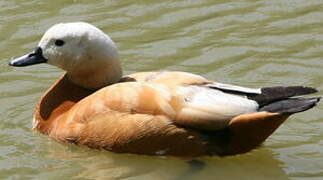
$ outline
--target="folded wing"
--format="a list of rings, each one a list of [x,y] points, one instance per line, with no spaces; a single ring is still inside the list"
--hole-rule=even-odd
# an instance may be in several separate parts
[[[77,104],[74,108],[76,112],[74,112],[84,119],[89,119],[92,115],[108,111],[114,111],[122,113],[137,114],[146,114],[166,116],[175,124],[200,129],[210,129],[214,130],[226,127],[231,119],[236,116],[242,114],[256,112],[258,108],[258,104],[254,101],[249,99],[243,95],[238,95],[224,92],[220,90],[198,85],[184,85],[168,86],[164,84],[139,82],[128,82],[126,83],[120,83],[104,88],[92,95],[86,98],[81,102]]]

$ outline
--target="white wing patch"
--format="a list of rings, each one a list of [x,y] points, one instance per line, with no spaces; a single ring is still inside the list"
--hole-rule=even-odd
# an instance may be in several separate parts
[[[187,123],[196,126],[203,125],[211,125],[210,129],[219,129],[225,127],[232,118],[238,115],[248,113],[256,112],[258,108],[258,104],[254,101],[246,98],[242,96],[226,93],[216,89],[211,89],[206,87],[196,86],[185,86],[179,88],[177,93],[181,94],[185,98],[185,102],[182,109],[177,116],[180,122]]]

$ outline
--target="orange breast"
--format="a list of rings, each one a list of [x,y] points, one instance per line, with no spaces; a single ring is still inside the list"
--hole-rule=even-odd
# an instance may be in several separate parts
[[[34,115],[36,120],[36,124],[34,124],[34,128],[44,134],[49,135],[53,129],[56,124],[64,120],[61,120],[65,113],[69,111],[75,104],[85,97],[93,93],[94,91],[81,88],[75,85],[69,81],[66,75],[64,75],[42,96],[36,108]]]

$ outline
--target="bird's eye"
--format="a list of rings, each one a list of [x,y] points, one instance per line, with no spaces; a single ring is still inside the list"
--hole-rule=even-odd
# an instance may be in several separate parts
[[[55,41],[55,45],[58,46],[62,46],[66,43],[62,40],[59,39]]]

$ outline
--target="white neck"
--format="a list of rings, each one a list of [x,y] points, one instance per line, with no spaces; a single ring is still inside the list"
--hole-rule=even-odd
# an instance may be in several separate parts
[[[67,73],[67,77],[75,84],[86,89],[99,89],[108,85],[113,84],[119,82],[122,76],[122,69],[119,61],[114,61],[109,64],[110,65],[98,67],[90,69],[82,70],[78,69],[78,71],[70,72],[69,70]]]

